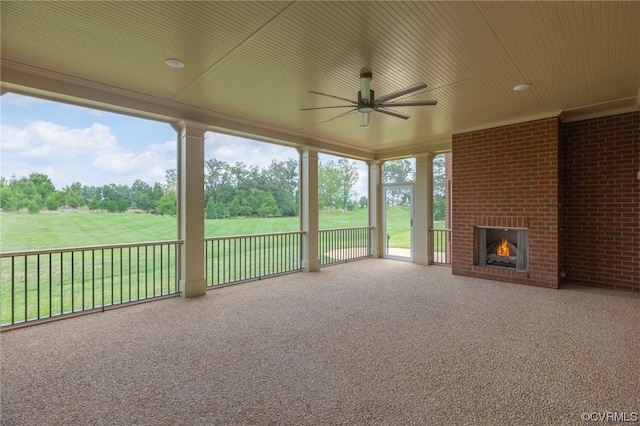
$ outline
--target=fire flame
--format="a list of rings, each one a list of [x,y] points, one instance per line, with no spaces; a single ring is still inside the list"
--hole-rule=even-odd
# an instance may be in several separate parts
[[[502,239],[500,245],[497,247],[496,254],[500,256],[508,256],[510,255],[510,251],[506,239]]]

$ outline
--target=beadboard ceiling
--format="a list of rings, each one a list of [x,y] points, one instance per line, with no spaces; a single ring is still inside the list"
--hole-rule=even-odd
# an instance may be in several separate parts
[[[202,121],[219,130],[297,145],[315,146],[326,152],[338,152],[365,159],[388,158],[450,149],[451,134],[538,118],[560,115],[565,121],[639,109],[640,73],[640,2],[367,2],[265,1],[171,2],[47,2],[1,1],[2,90],[25,93],[162,119],[186,119]],[[363,68],[373,72],[372,88],[378,97],[424,81],[428,88],[396,100],[437,99],[437,106],[399,107],[395,110],[411,117],[407,120],[372,112],[369,129],[360,129],[360,113],[326,122],[344,109],[299,111],[304,108],[344,104],[338,100],[311,94],[309,89],[355,100],[359,89],[359,74]],[[175,70],[164,63],[167,58],[177,58],[186,66]],[[529,91],[515,92],[513,86],[524,82],[533,85]]]

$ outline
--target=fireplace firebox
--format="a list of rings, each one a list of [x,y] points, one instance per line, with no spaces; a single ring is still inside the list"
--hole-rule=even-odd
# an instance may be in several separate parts
[[[514,269],[520,272],[526,272],[528,268],[528,228],[479,227],[479,226],[474,228],[474,248],[475,250],[474,263],[479,266],[491,266]]]

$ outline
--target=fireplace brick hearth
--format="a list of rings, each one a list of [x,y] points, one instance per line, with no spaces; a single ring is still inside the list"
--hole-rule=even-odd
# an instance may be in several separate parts
[[[557,117],[461,134],[453,135],[452,208],[452,272],[458,274],[553,288],[558,288],[560,275],[559,210],[560,180],[559,121]],[[476,265],[474,261],[474,227],[528,228],[528,268],[524,272],[502,267]]]

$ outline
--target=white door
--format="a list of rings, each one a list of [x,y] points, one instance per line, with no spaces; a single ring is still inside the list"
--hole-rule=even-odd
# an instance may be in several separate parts
[[[413,185],[389,185],[383,187],[384,189],[384,257],[405,260],[413,261],[413,207],[412,203],[413,195]]]

